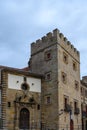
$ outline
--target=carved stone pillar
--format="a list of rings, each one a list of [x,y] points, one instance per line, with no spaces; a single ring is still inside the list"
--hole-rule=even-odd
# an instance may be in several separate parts
[[[15,102],[15,119],[14,126],[15,130],[19,130],[19,104]]]

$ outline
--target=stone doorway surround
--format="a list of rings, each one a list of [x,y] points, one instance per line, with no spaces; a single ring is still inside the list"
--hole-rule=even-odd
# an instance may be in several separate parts
[[[20,112],[19,119],[19,128],[22,129],[29,129],[29,124],[30,120],[29,122],[30,117],[30,113],[28,109],[24,108],[22,108]]]

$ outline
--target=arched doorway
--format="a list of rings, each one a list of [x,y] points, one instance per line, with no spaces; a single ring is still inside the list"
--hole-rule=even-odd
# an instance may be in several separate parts
[[[70,130],[74,130],[74,124],[72,118],[70,121]]]
[[[20,112],[19,123],[19,128],[22,129],[29,129],[29,120],[30,114],[28,109],[24,108],[22,108]]]

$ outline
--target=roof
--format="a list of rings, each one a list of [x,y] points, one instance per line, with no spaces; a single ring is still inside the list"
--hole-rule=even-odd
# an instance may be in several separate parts
[[[22,68],[22,70],[27,71],[29,71],[29,67],[24,67],[26,68]]]
[[[28,67],[26,67],[22,69],[9,67],[7,66],[1,66],[0,64],[0,69],[3,71],[5,71],[18,74],[22,74],[28,76],[36,77],[39,78],[43,78],[44,76],[44,75],[30,72]]]

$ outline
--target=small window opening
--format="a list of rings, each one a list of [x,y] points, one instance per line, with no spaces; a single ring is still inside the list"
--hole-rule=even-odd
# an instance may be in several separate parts
[[[40,104],[37,105],[37,110],[40,110]]]
[[[75,81],[75,89],[78,90],[79,89],[79,85],[78,81]]]
[[[11,107],[11,102],[8,102],[8,107]]]
[[[47,98],[47,104],[50,104],[51,103],[51,99],[49,95]]]
[[[76,62],[73,62],[73,70],[75,70],[76,72],[77,67]]]
[[[68,56],[64,51],[63,56],[63,60],[67,65],[68,63]]]
[[[62,82],[65,83],[67,82],[67,77],[66,73],[62,72]]]
[[[49,80],[51,80],[51,72],[47,72],[45,75],[45,79],[48,81]]]

